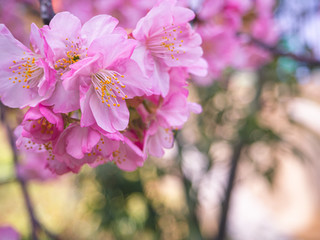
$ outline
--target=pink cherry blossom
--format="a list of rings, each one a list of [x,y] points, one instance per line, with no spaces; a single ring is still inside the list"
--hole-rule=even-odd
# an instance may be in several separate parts
[[[19,177],[20,177],[26,180],[32,180],[43,181],[52,179],[56,178],[56,175],[47,169],[46,170],[47,160],[47,152],[43,151],[41,152],[31,151],[27,151],[21,150],[20,152],[21,160],[19,164],[17,169]]]
[[[243,27],[242,31],[257,39],[258,39],[271,46],[275,44],[278,40],[279,34],[278,30],[272,15],[272,7],[275,3],[274,0],[261,1],[256,1],[252,8],[256,17],[251,21],[247,22],[245,27]],[[258,47],[254,46],[248,42],[246,38],[242,38],[241,41],[241,47],[238,52],[238,54],[241,54],[240,59],[244,59],[244,61],[238,62],[236,66],[243,68],[248,68],[253,69],[258,67],[269,61],[271,56],[268,52]]]
[[[94,161],[94,158],[88,155],[92,150],[95,145],[99,142],[100,137],[99,133],[89,128],[81,128],[77,123],[73,123],[63,131],[59,138],[52,148],[52,153],[55,157],[48,162],[61,162],[65,164],[74,172],[78,172],[85,163],[89,163]],[[51,170],[55,171],[55,169],[50,165],[48,165]]]
[[[15,130],[15,134],[17,138],[16,145],[18,149],[22,155],[23,159],[21,166],[18,167],[18,174],[21,174],[22,177],[31,178],[43,179],[50,176],[50,173],[48,173],[48,169],[54,174],[58,174],[60,175],[72,171],[76,173],[80,169],[72,169],[67,166],[62,160],[57,159],[55,154],[53,154],[53,146],[51,141],[44,143],[34,143],[31,139],[27,138],[22,135],[23,130],[23,126],[19,125]],[[34,167],[32,170],[29,168]]]
[[[142,17],[151,9],[154,4],[156,4],[157,0],[138,0],[140,1],[132,0],[104,1],[105,0],[93,0],[89,1],[85,0],[54,0],[53,2],[54,8],[56,12],[65,11],[67,10],[73,14],[77,15],[82,21],[86,21],[90,19],[91,16],[99,14],[104,14],[106,13],[115,17],[119,20],[122,27],[133,28],[141,17]]]
[[[31,35],[30,40],[34,51],[32,51],[15,39],[6,27],[2,24],[0,24],[0,76],[0,94],[1,100],[6,106],[17,108],[15,107],[35,106],[41,101],[51,96],[55,83],[54,73],[47,63],[46,58],[49,50],[45,40],[40,31],[35,24],[31,24]]]
[[[22,136],[29,138],[36,143],[45,143],[51,141],[55,141],[59,136],[63,130],[64,126],[62,115],[53,113],[51,109],[41,105],[36,106],[38,107],[31,108],[28,110],[24,117],[22,124],[23,127]]]
[[[80,61],[70,66],[71,70],[66,76],[65,84],[66,88],[80,88],[80,104],[82,113],[81,122],[81,126],[90,126],[96,123],[99,127],[105,131],[114,133],[114,132],[123,130],[127,127],[129,119],[129,112],[127,108],[125,100],[133,97],[151,93],[150,88],[151,88],[150,81],[144,76],[136,62],[130,59],[132,53],[136,45],[136,41],[132,39],[127,39],[127,34],[110,34],[104,39],[95,40],[89,48],[88,53],[93,56]]]
[[[68,71],[70,65],[78,61],[87,57],[88,53],[87,51],[93,41],[98,38],[111,33],[115,30],[118,23],[118,20],[108,15],[99,15],[92,18],[84,24],[82,25],[79,19],[75,16],[68,12],[62,12],[55,15],[48,26],[45,26],[42,30],[45,37],[53,53],[49,58],[51,63],[59,74],[61,76]]]
[[[169,76],[168,71],[170,67],[186,67],[188,70],[188,66],[199,65],[192,70],[194,74],[205,76],[206,62],[202,59],[201,39],[199,35],[193,30],[188,22],[194,18],[194,13],[189,9],[182,7],[175,6],[175,1],[164,0],[150,10],[148,14],[138,22],[136,29],[132,33],[133,37],[139,41],[139,45],[135,51],[133,57],[144,71],[153,81],[153,92],[166,96],[169,90]],[[198,71],[194,71],[194,69],[198,69]]]
[[[123,139],[123,137],[117,133],[114,134],[106,133],[103,136],[101,133],[90,127],[81,127],[78,123],[74,123],[64,130],[64,131],[60,136],[57,142],[54,144],[52,154],[56,155],[54,160],[49,161],[49,168],[55,172],[55,167],[52,167],[52,162],[63,163],[74,172],[78,172],[84,164],[90,164],[90,166],[95,167],[103,163],[112,161],[112,155],[115,151],[119,149],[119,141]]]
[[[113,162],[121,169],[127,171],[133,171],[137,169],[138,167],[142,167],[144,162],[146,158],[146,156],[140,148],[132,142],[129,138],[125,137],[123,142],[120,142],[120,144],[119,149],[114,152],[113,155]]]
[[[158,121],[154,121],[150,126],[146,134],[145,143],[145,151],[151,155],[159,158],[163,156],[164,154],[164,148],[168,149],[172,148],[174,142],[174,138],[172,130],[169,128],[165,128],[160,125]]]
[[[169,93],[165,98],[150,97],[149,100],[158,107],[153,113],[147,112],[140,108],[139,111],[143,118],[146,122],[150,121],[148,129],[146,130],[144,142],[144,151],[156,157],[162,157],[164,153],[164,148],[168,149],[173,146],[174,138],[172,130],[180,128],[187,120],[191,112],[197,113],[201,112],[201,107],[194,103],[189,103],[187,99],[188,95],[188,92],[185,88],[186,85],[185,80],[185,70],[180,68],[172,68],[170,72],[171,82]]]
[[[55,15],[48,26],[43,27],[42,31],[53,53],[47,57],[52,66],[56,71],[59,78],[53,96],[42,104],[52,106],[55,112],[65,113],[76,110],[80,108],[79,101],[79,89],[66,89],[63,84],[66,74],[70,70],[70,66],[80,60],[85,59],[88,55],[88,49],[93,41],[115,31],[125,31],[117,29],[118,20],[108,15],[100,15],[92,18],[84,24],[82,26],[79,19],[68,12],[63,12]]]
[[[234,59],[234,55],[236,51],[239,46],[239,42],[234,32],[229,28],[225,26],[214,25],[208,24],[202,24],[197,27],[197,31],[201,36],[203,40],[202,46],[204,50],[204,57],[208,63],[208,75],[204,77],[194,76],[195,82],[200,85],[207,85],[211,84],[214,79],[220,77],[225,68],[232,66]]]
[[[39,29],[33,24],[30,39],[33,51],[28,49],[15,39],[4,25],[0,25],[0,48],[3,51],[0,66],[3,70],[0,74],[0,98],[10,107],[29,107],[21,124],[16,131],[17,140],[16,144],[23,157],[18,170],[19,176],[28,179],[37,179],[42,180],[69,172],[78,173],[85,164],[94,167],[111,161],[124,171],[133,171],[144,164],[148,154],[158,157],[162,157],[165,148],[172,148],[174,141],[173,130],[181,128],[188,118],[191,112],[201,112],[201,106],[188,102],[187,80],[190,74],[201,76],[206,76],[208,64],[202,57],[201,36],[194,31],[189,23],[194,17],[194,12],[170,0],[157,0],[157,4],[139,21],[135,30],[128,34],[126,30],[118,26],[118,20],[108,15],[95,16],[82,25],[79,18],[68,12],[57,13],[49,24]],[[228,13],[241,12],[237,7],[231,4]],[[19,85],[25,83],[19,91],[13,88],[14,84]],[[122,2],[125,6],[131,0],[120,0],[116,5]],[[136,2],[132,5],[144,4]],[[22,75],[27,79],[19,79]],[[227,23],[233,25],[231,20]]]

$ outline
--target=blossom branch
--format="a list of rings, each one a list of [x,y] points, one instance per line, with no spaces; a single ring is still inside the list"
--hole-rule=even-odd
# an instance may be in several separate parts
[[[40,9],[41,17],[43,20],[44,24],[48,25],[53,17],[54,17],[55,13],[54,13],[51,0],[39,0],[40,2]]]
[[[258,39],[246,34],[245,36],[249,38],[249,43],[250,43],[270,52],[273,56],[277,56],[288,57],[297,61],[306,63],[313,66],[320,66],[320,61],[311,57],[304,56],[293,54],[295,53],[286,52],[279,48],[275,46],[271,46]]]

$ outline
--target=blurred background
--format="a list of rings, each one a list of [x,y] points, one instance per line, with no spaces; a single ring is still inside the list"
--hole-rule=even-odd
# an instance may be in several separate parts
[[[228,27],[222,11],[226,11],[246,2],[251,6],[237,12],[240,25],[234,28],[233,38],[241,38],[236,50],[230,53],[231,45],[221,46],[226,37],[218,31],[213,37],[203,34],[203,49],[211,69],[209,79],[190,79],[190,101],[200,103],[204,111],[199,115],[192,115],[182,130],[175,133],[176,139],[173,149],[168,150],[162,159],[149,158],[143,167],[133,172],[123,172],[111,163],[93,169],[85,166],[78,175],[69,174],[57,177],[49,177],[44,173],[34,172],[32,166],[26,166],[20,170],[25,177],[35,215],[44,228],[53,234],[50,238],[45,232],[40,233],[41,239],[167,239],[173,240],[186,239],[218,239],[224,221],[223,216],[227,213],[225,239],[236,240],[320,240],[320,67],[320,3],[316,0],[289,0],[269,1],[215,0],[211,1],[178,1],[181,5],[191,7],[198,15],[193,25],[200,33],[207,32],[202,27],[211,21],[223,29]],[[12,151],[7,138],[5,126],[0,125],[0,229],[11,226],[23,239],[31,239],[31,227],[23,193],[16,179]],[[146,14],[156,1],[54,0],[53,5],[55,12],[67,10],[85,21],[97,14],[107,13],[119,18],[120,24],[129,29],[134,27],[137,20]],[[20,41],[27,45],[31,21],[42,27],[38,0],[10,1],[0,0],[0,22],[5,24]],[[260,20],[264,23],[271,18],[273,27],[263,29],[260,35],[247,29],[247,22],[252,25],[255,20]],[[20,122],[23,115],[19,110],[6,109],[12,129]],[[211,2],[216,7],[208,18],[202,6]],[[270,16],[262,16],[259,6],[264,10],[270,9]],[[268,39],[269,30],[277,33]],[[206,53],[213,49],[214,53],[207,57]],[[260,45],[267,42],[270,49]],[[23,167],[23,154],[19,158]],[[250,46],[257,39],[258,44]]]

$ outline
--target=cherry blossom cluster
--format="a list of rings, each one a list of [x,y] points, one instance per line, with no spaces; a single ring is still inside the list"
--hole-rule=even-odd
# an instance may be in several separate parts
[[[193,80],[202,85],[206,85],[211,84],[214,79],[219,78],[225,69],[229,67],[237,69],[255,69],[269,61],[270,61],[270,54],[257,46],[250,44],[250,39],[252,37],[272,46],[277,42],[279,34],[279,29],[273,15],[273,8],[276,0],[204,0],[199,8],[197,15],[197,19],[195,29],[201,35],[203,42],[202,46],[204,51],[204,57],[207,61],[209,67],[207,76],[203,78],[195,76]]]
[[[203,56],[208,63],[209,73],[204,77],[193,76],[193,80],[200,85],[208,85],[221,76],[225,70],[229,68],[236,69],[256,69],[270,60],[270,54],[262,49],[250,44],[250,37],[253,37],[263,42],[272,46],[278,41],[279,30],[277,24],[273,16],[273,8],[276,2],[275,0],[206,0],[198,1],[178,0],[177,5],[195,9],[197,17],[193,22],[196,32],[202,37],[204,54]],[[52,1],[58,10],[67,9],[78,15],[83,19],[87,19],[92,15],[101,12],[106,12],[116,16],[120,19],[121,26],[128,28],[134,27],[139,18],[143,16],[158,0],[126,0],[110,1],[94,0],[90,1],[82,0],[66,0],[59,3],[55,1]]]
[[[83,24],[77,17],[68,12],[57,13],[49,24],[39,28],[32,23],[30,38],[30,49],[14,38],[5,25],[0,24],[0,99],[7,107],[27,109],[21,124],[16,129],[17,140],[16,145],[35,166],[42,166],[59,175],[69,172],[77,173],[85,163],[93,167],[108,162],[112,162],[125,171],[131,171],[143,165],[148,155],[160,157],[164,154],[164,149],[172,147],[174,139],[173,131],[182,127],[191,112],[199,113],[202,109],[198,104],[188,102],[187,80],[190,74],[204,77],[207,73],[207,62],[202,58],[201,37],[192,28],[189,22],[196,16],[190,9],[175,5],[175,1],[163,0],[153,7],[137,24],[133,31],[129,32],[118,26],[118,19],[108,15],[97,15]]]

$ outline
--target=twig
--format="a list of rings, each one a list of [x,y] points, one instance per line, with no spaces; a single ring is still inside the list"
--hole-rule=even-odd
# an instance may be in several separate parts
[[[54,13],[51,0],[39,0],[40,2],[40,9],[41,17],[44,23],[44,24],[48,25],[53,17],[54,17],[55,13]]]
[[[231,161],[231,168],[229,173],[229,177],[225,194],[225,196],[221,205],[221,212],[219,226],[218,233],[215,240],[224,240],[226,231],[228,214],[229,210],[230,202],[231,197],[237,170],[239,161],[240,161],[241,153],[242,149],[248,144],[246,136],[240,136],[239,140],[234,146],[233,151],[233,155]],[[257,84],[256,92],[254,100],[251,103],[251,114],[255,114],[261,107],[260,103],[260,99],[265,81],[265,79],[260,75]]]
[[[42,225],[38,220],[36,217],[31,200],[27,187],[27,183],[24,178],[20,177],[17,170],[18,168],[18,155],[15,142],[15,138],[14,137],[11,129],[7,121],[6,120],[6,110],[4,105],[0,102],[0,119],[2,123],[6,129],[6,131],[10,146],[12,150],[13,154],[13,158],[15,169],[16,174],[16,178],[15,179],[11,179],[11,181],[18,181],[20,185],[27,209],[30,220],[31,226],[31,230],[32,238],[33,240],[37,240],[38,239],[37,234],[37,230],[41,229],[46,235],[52,239],[59,239],[44,227]],[[10,179],[9,181],[6,182],[10,182]]]
[[[182,177],[183,184],[185,192],[185,196],[187,204],[189,215],[188,219],[189,231],[190,231],[188,240],[189,239],[195,239],[199,240],[203,239],[200,228],[199,223],[199,221],[196,212],[196,208],[198,204],[197,199],[197,194],[196,192],[195,197],[190,196],[190,192],[192,189],[192,184],[188,178],[184,175],[182,168],[182,148],[183,146],[182,141],[179,135],[176,138],[177,145],[178,149],[178,157],[179,159],[178,164],[178,168]]]
[[[311,57],[297,55],[289,52],[286,52],[282,50],[275,46],[271,46],[258,39],[253,37],[246,34],[245,36],[250,38],[249,39],[250,43],[251,43],[270,52],[271,54],[275,56],[279,56],[288,57],[297,61],[305,63],[312,66],[320,66],[320,61],[315,59]]]
[[[26,205],[31,224],[32,239],[37,240],[37,222],[34,213],[30,197],[27,190],[27,185],[23,178],[20,177],[17,171],[18,163],[18,156],[16,147],[15,142],[15,140],[9,125],[8,124],[5,117],[6,113],[5,106],[1,103],[0,102],[1,117],[1,121],[5,127],[6,129],[8,140],[13,153],[13,158],[16,174],[17,179],[20,184],[22,191],[22,192]]]
[[[236,173],[236,172],[240,158],[242,148],[243,148],[244,144],[241,140],[239,143],[235,144],[234,149],[234,150],[231,162],[231,167],[229,175],[228,183],[225,195],[225,198],[222,203],[222,207],[221,211],[219,227],[218,236],[217,234],[216,240],[224,240],[225,238],[226,227],[227,221],[227,215],[228,215],[231,196],[232,191],[234,184]]]

